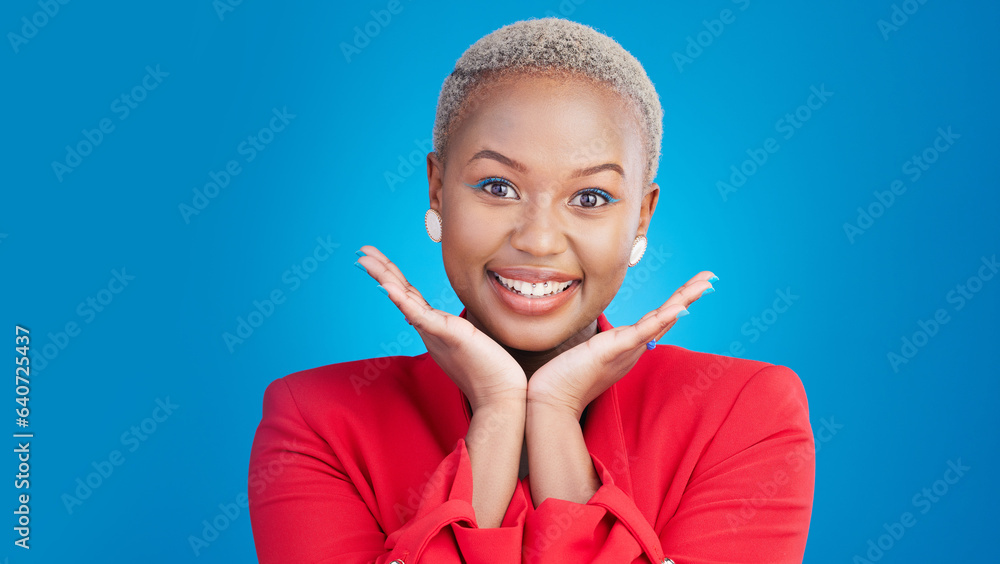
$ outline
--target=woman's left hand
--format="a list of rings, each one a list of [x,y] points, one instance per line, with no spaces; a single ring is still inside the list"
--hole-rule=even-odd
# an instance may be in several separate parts
[[[686,315],[686,308],[712,286],[710,278],[716,279],[712,272],[705,271],[696,275],[675,292],[662,306],[648,313],[633,325],[616,327],[611,330],[599,333],[587,341],[559,355],[538,369],[528,380],[527,398],[529,403],[541,404],[574,415],[578,420],[587,405],[626,374],[635,364],[646,349],[646,343],[654,339],[659,340],[675,324],[679,314]]]

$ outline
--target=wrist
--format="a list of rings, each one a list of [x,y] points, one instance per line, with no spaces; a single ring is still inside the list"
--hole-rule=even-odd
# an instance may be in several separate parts
[[[526,416],[542,416],[559,419],[564,418],[569,418],[574,421],[579,422],[585,406],[578,405],[578,402],[548,394],[532,393],[529,392],[526,401]]]
[[[506,412],[515,413],[524,410],[526,402],[526,389],[514,389],[501,392],[485,393],[479,394],[475,397],[470,397],[469,402],[474,414],[481,411],[486,411],[502,413]]]

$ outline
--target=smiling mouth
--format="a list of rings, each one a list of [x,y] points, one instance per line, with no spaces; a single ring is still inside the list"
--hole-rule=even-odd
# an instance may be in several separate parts
[[[511,292],[523,297],[537,299],[551,297],[560,294],[564,292],[578,282],[578,280],[562,282],[557,282],[553,281],[532,283],[503,277],[494,272],[490,272],[500,285]]]

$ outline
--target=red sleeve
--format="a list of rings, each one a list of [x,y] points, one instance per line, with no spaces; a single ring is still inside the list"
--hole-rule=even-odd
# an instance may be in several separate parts
[[[658,540],[650,525],[641,514],[632,499],[614,483],[612,476],[605,465],[591,452],[591,459],[603,484],[585,505],[554,498],[547,498],[533,512],[529,509],[524,532],[524,562],[531,564],[560,563],[573,561],[593,563],[618,564],[634,562],[660,562],[663,557]]]
[[[524,535],[525,562],[540,563],[574,560],[599,563],[660,562],[667,556],[679,564],[802,562],[812,505],[815,466],[813,440],[804,390],[796,373],[783,366],[767,366],[752,377],[739,394],[731,410],[700,459],[676,512],[657,533],[629,496],[615,484],[605,465],[592,454],[593,465],[604,483],[585,505],[549,498],[527,516]]]
[[[762,369],[749,380],[695,468],[676,513],[659,536],[668,555],[679,563],[698,564],[724,561],[731,562],[802,563],[812,508],[815,472],[815,451],[805,392],[797,375],[788,367],[772,365]]]
[[[304,421],[285,380],[276,380],[265,391],[263,414],[252,448],[249,476],[250,516],[258,558],[262,564],[293,562],[300,563],[388,563],[396,559],[409,563],[417,562],[462,563],[471,564],[520,561],[523,522],[527,504],[517,490],[500,528],[478,529],[471,503],[472,485],[471,467],[464,439],[459,439],[454,450],[442,460],[428,481],[416,513],[398,529],[386,534],[331,446]]]

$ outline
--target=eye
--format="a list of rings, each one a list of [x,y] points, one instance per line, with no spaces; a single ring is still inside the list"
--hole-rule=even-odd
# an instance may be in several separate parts
[[[570,202],[571,205],[578,205],[581,207],[601,207],[605,205],[619,201],[618,199],[614,198],[607,192],[598,188],[589,188],[578,193]],[[602,199],[605,203],[600,203]],[[579,204],[574,204],[577,200]]]
[[[507,199],[519,199],[516,190],[510,181],[501,177],[490,177],[482,180],[475,184],[465,184],[468,186],[479,190],[498,198]]]

